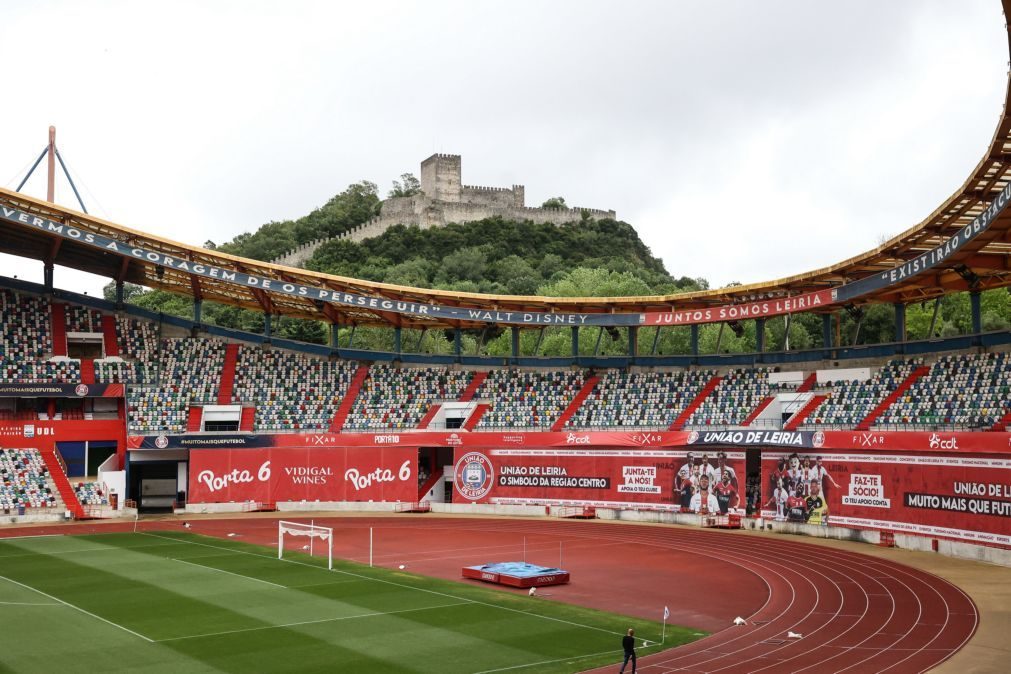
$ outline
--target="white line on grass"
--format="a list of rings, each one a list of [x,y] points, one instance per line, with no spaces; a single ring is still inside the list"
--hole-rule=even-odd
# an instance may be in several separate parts
[[[560,623],[580,628],[603,632],[607,634],[620,635],[624,633],[544,615],[492,603],[469,599],[451,594],[404,584],[389,580],[367,576],[348,571],[341,570],[334,568],[333,572],[342,574],[365,580],[394,586],[416,591],[454,599],[467,601],[476,605],[480,605]],[[228,551],[266,559],[273,559],[273,555],[265,555],[247,551],[234,549],[164,536],[152,533],[142,532],[143,535],[169,540],[175,540],[194,545]],[[327,572],[331,571],[319,566],[291,559],[281,559],[281,561]]]
[[[289,589],[300,589],[322,587],[345,584],[356,582],[361,582],[357,579],[350,579],[346,580],[340,580],[323,583],[314,583],[298,585],[290,585],[286,587]]]
[[[63,537],[65,534],[44,534],[40,535],[30,535],[16,536],[4,537],[0,538],[0,543],[11,540],[17,540],[39,538],[59,537]]]
[[[474,674],[490,674],[496,672],[501,672],[514,670],[561,662],[567,662],[616,653],[613,649],[608,651],[598,653],[541,661],[506,667],[481,671]]]
[[[0,578],[24,588],[34,591],[63,605],[78,611],[93,618],[124,631],[142,639],[150,643],[154,643],[154,640],[123,626],[88,611],[75,605],[23,583],[0,575]]]
[[[11,606],[60,606],[59,604],[53,603],[44,603],[22,602],[16,602],[0,601],[0,605]]]
[[[437,609],[474,603],[469,601],[455,603],[385,612],[373,612],[332,618],[273,625],[268,625],[210,633],[172,637],[157,640],[157,643],[201,638],[275,629],[333,622],[363,618],[386,616]]]
[[[127,546],[119,547],[113,546],[89,548],[84,548],[69,550],[46,552],[35,551],[33,552],[24,552],[6,555],[0,555],[0,559],[7,559],[34,556],[45,556],[62,555],[95,552],[107,552],[114,551],[121,552],[129,550],[134,550],[167,547],[174,547],[169,543],[154,544],[139,546]]]
[[[289,587],[261,579],[213,567],[198,564],[177,558],[169,558],[174,561],[178,562],[202,569],[215,571],[252,581],[268,585],[276,588],[287,589]]]

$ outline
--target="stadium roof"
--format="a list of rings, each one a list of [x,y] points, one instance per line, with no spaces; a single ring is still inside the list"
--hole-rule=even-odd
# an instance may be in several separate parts
[[[281,315],[349,324],[415,327],[478,327],[493,323],[554,324],[536,317],[581,314],[597,318],[583,324],[645,324],[640,316],[778,300],[833,290],[863,280],[859,293],[840,294],[839,303],[918,303],[950,293],[1011,286],[1011,211],[1003,212],[1011,179],[1011,117],[1009,113],[1009,87],[998,126],[989,147],[967,180],[924,220],[872,250],[824,268],[782,279],[703,291],[661,296],[573,298],[477,294],[399,286],[330,275],[243,258],[176,242],[4,189],[0,189],[0,251],[201,299]],[[826,311],[840,304],[822,303],[801,305],[802,310]],[[988,226],[968,237],[964,233],[982,218]],[[533,321],[509,320],[506,316],[534,315]],[[418,308],[433,305],[447,309],[441,312]],[[1002,0],[1007,15],[1011,0]],[[932,264],[919,264],[929,257]]]

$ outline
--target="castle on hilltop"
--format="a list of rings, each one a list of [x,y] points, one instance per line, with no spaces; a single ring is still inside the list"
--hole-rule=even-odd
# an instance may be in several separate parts
[[[525,186],[515,184],[510,188],[472,186],[462,184],[462,161],[460,155],[435,154],[421,162],[420,182],[422,192],[414,195],[387,199],[382,204],[381,214],[335,238],[357,242],[380,235],[390,227],[399,224],[425,229],[454,222],[459,223],[475,221],[497,216],[512,220],[542,222],[557,224],[581,220],[586,212],[590,218],[616,219],[616,211],[585,208],[546,208],[525,206]],[[273,261],[278,264],[298,266],[308,260],[319,247],[329,239],[320,239],[302,245]]]

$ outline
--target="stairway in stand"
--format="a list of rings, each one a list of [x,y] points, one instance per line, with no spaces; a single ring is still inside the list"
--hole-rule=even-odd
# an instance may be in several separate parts
[[[695,411],[700,407],[702,403],[722,381],[722,377],[718,376],[714,376],[703,388],[700,392],[685,409],[672,423],[669,429],[673,431],[682,430],[687,422]]]
[[[869,430],[872,424],[907,390],[920,378],[930,372],[930,366],[920,366],[913,371],[905,380],[880,403],[856,426],[856,430]]]
[[[349,387],[336,412],[330,426],[329,432],[334,433],[339,433],[343,428],[369,372],[369,365],[365,364],[360,364]]]
[[[116,329],[116,321],[114,316],[108,315],[102,315],[102,322],[103,340],[105,355],[106,357],[113,356],[119,356],[120,354]]]
[[[87,385],[91,385],[95,383],[95,377],[94,360],[89,358],[82,358],[80,362],[81,376],[81,382]]]
[[[255,425],[255,416],[256,408],[252,406],[242,407],[239,430],[245,432],[253,432]]]
[[[783,428],[787,431],[795,431],[805,419],[813,413],[828,397],[824,395],[815,395],[799,410],[791,416]]]
[[[66,318],[66,309],[64,304],[58,303],[50,303],[51,310],[52,346],[53,356],[67,356]]]
[[[767,396],[762,400],[745,420],[741,426],[747,427],[750,426],[753,421],[776,399],[772,396]]]
[[[186,431],[189,433],[197,433],[202,431],[202,414],[203,408],[200,406],[190,406],[188,412],[187,427]]]
[[[419,423],[416,429],[422,430],[427,429],[429,425],[438,413],[442,406],[440,403],[433,403]]]
[[[79,501],[54,450],[40,450],[44,462],[49,471],[50,475],[66,509],[72,512],[75,518],[82,518],[85,514]]]
[[[798,393],[810,392],[813,388],[817,382],[817,373],[812,372],[802,383],[797,389]]]
[[[591,376],[585,381],[583,386],[560,416],[551,427],[551,431],[556,432],[562,431],[565,425],[579,409],[586,399],[592,392],[600,378],[596,376]]]
[[[490,409],[490,405],[485,403],[478,403],[472,411],[464,423],[462,428],[469,431],[474,430],[482,417]]]
[[[467,402],[471,401],[480,387],[488,376],[488,373],[483,371],[475,372],[469,384],[461,395],[459,399],[462,402]]]
[[[239,344],[226,344],[225,357],[220,379],[218,398],[218,404],[222,405],[231,404],[233,399],[233,395],[235,372],[238,356]]]

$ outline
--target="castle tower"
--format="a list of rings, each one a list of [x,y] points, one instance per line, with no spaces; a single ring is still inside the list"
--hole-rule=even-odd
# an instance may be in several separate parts
[[[427,197],[439,201],[457,203],[461,202],[462,168],[461,155],[434,154],[421,163],[421,187]]]
[[[514,201],[513,205],[518,208],[522,208],[525,207],[525,187],[522,185],[517,185],[513,184],[512,189],[513,197]]]

